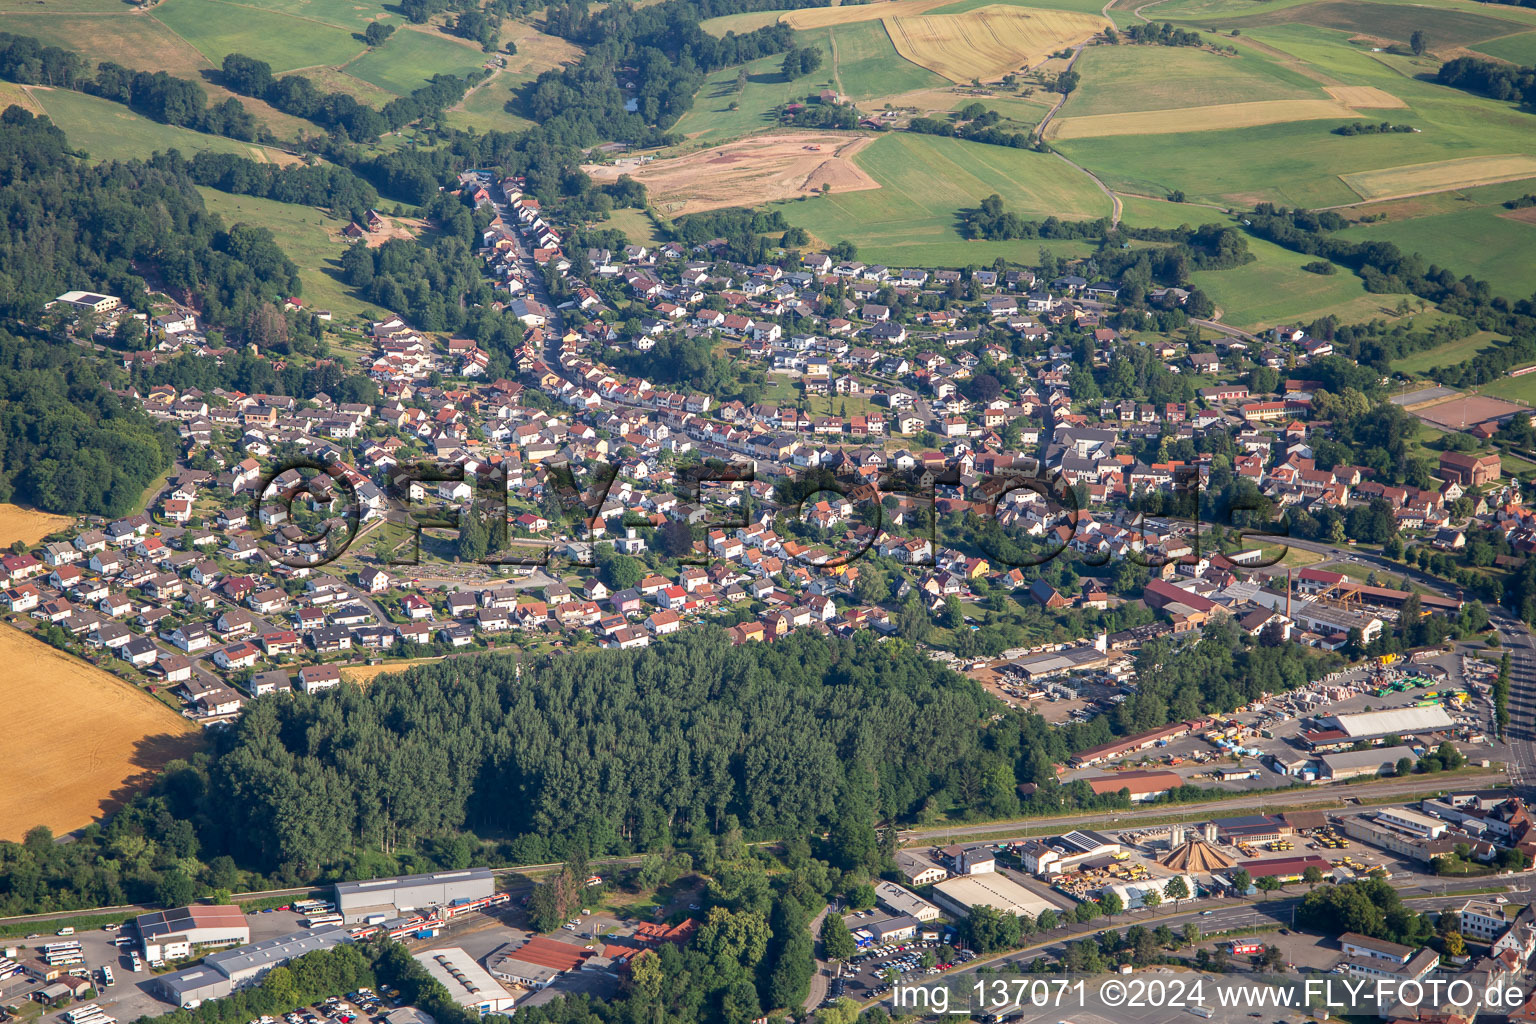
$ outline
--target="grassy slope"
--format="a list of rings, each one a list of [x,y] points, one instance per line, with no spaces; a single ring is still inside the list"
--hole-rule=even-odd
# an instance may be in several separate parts
[[[1424,373],[1439,367],[1459,364],[1473,357],[1502,337],[1485,331],[1480,331],[1464,338],[1394,360],[1390,365],[1393,370],[1412,374]]]
[[[531,76],[510,74],[503,72],[470,92],[459,106],[450,110],[447,116],[448,121],[453,127],[484,132],[493,130],[506,131],[517,131],[531,126],[533,122],[506,110],[507,102],[515,100],[514,91],[531,80]]]
[[[804,45],[819,46],[827,58],[816,74],[786,82],[781,73],[782,55],[773,55],[745,64],[749,79],[740,93],[734,88],[740,67],[725,68],[708,76],[691,109],[678,121],[675,130],[705,145],[718,144],[773,125],[771,111],[778,106],[830,87],[857,101],[867,101],[914,90],[947,87],[948,81],[903,59],[895,51],[882,25],[876,21],[799,32],[796,37]],[[710,21],[725,22],[748,16],[734,15]]]
[[[1243,328],[1267,327],[1290,321],[1309,321],[1330,313],[1338,313],[1345,321],[1383,315],[1382,309],[1395,305],[1397,297],[1367,295],[1359,278],[1345,271],[1326,277],[1301,270],[1300,266],[1312,260],[1258,239],[1249,238],[1249,249],[1258,259],[1242,267],[1217,271],[1198,271],[1191,276],[1195,285],[1205,291],[1222,312],[1222,321]]]
[[[1536,32],[1526,31],[1480,42],[1470,49],[1525,66],[1536,64]]]
[[[374,308],[354,297],[350,288],[333,275],[345,244],[332,235],[345,224],[316,208],[245,196],[236,196],[206,188],[199,188],[209,209],[222,215],[227,224],[242,222],[265,226],[272,231],[277,242],[300,269],[305,305],[331,310],[338,318],[356,316]]]
[[[417,30],[405,28],[396,32],[381,46],[365,53],[345,66],[345,73],[397,95],[405,95],[424,84],[434,74],[464,75],[483,66],[488,57],[479,47],[432,29]]]
[[[879,138],[854,159],[883,187],[878,190],[837,194],[779,206],[787,220],[830,242],[845,238],[859,245],[862,257],[897,264],[920,264],[988,262],[998,255],[1017,260],[1036,257],[1039,241],[999,242],[965,241],[955,229],[960,207],[973,206],[994,191],[1003,197],[1010,210],[1041,216],[1053,213],[1068,218],[1096,217],[1108,213],[1108,201],[1083,174],[1046,155],[929,136],[894,134]]]
[[[365,46],[352,31],[309,18],[221,0],[164,0],[153,9],[152,16],[195,48],[217,66],[228,53],[238,52],[269,62],[277,73],[303,67],[341,64],[357,55]]]
[[[202,150],[233,153],[253,159],[278,161],[283,155],[264,147],[154,122],[117,103],[67,90],[32,89],[32,99],[68,136],[72,146],[87,151],[93,160],[146,158],[156,152],[177,149],[187,156]]]

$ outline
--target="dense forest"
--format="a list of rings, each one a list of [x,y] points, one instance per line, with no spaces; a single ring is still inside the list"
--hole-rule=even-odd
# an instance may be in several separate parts
[[[105,291],[140,309],[147,305],[141,267],[154,268],[168,292],[196,303],[207,322],[216,325],[240,324],[265,298],[301,294],[298,273],[266,228],[244,225],[226,228],[219,216],[207,213],[191,178],[171,165],[112,162],[93,166],[71,155],[65,135],[48,121],[13,105],[0,116],[0,218],[8,228],[0,240],[0,316],[35,317],[44,303],[71,288]]]
[[[104,363],[69,344],[22,339],[0,329],[0,502],[20,501],[56,513],[87,513],[109,516],[124,515],[136,506],[144,489],[169,466],[178,441],[172,428],[152,420],[136,403],[118,397],[108,386]]]

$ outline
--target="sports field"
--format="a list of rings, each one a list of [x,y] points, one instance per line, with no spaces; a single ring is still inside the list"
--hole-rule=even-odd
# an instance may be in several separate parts
[[[1340,175],[1346,184],[1364,199],[1379,199],[1401,197],[1454,188],[1461,188],[1536,177],[1536,156],[1507,154],[1499,156],[1468,158],[1386,168],[1379,170]]]
[[[1031,9],[995,3],[965,13],[894,16],[884,20],[895,49],[906,59],[958,83],[994,80],[1019,69],[1039,63],[1054,52],[1085,41],[1111,24],[1101,17],[1072,11]]]
[[[645,184],[652,204],[662,215],[669,217],[725,207],[744,206],[810,194],[827,185],[833,193],[880,187],[860,167],[853,157],[872,140],[869,136],[829,132],[794,132],[766,135],[663,160],[627,166],[600,165],[583,168],[597,181],[613,181],[625,173]]]
[[[19,841],[28,829],[43,824],[62,834],[82,827],[110,812],[137,786],[172,759],[189,755],[202,743],[199,729],[146,693],[100,669],[65,654],[9,626],[0,626],[0,657],[9,669],[0,675],[0,705],[7,709],[6,768],[12,783],[0,788],[0,840]]]
[[[237,52],[266,61],[278,72],[320,65],[340,65],[360,53],[365,47],[350,31],[330,24],[269,9],[218,0],[163,0],[151,10],[151,16],[199,51],[212,65],[219,65],[227,54]]]
[[[1086,176],[1051,155],[936,137],[901,133],[881,136],[855,157],[855,161],[880,187],[876,190],[821,197],[777,206],[787,220],[826,242],[848,239],[859,245],[861,258],[895,264],[944,265],[989,262],[997,255],[1023,260],[1038,260],[1040,241],[992,242],[966,240],[957,231],[958,208],[974,206],[990,194],[999,193],[1010,211],[1032,216],[1056,215],[1068,220],[1107,216],[1111,203]]]

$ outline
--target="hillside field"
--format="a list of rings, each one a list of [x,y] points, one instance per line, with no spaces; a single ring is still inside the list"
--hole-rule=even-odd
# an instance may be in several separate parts
[[[1383,316],[1397,301],[1397,296],[1367,294],[1359,277],[1342,269],[1333,275],[1323,276],[1299,269],[1313,259],[1250,236],[1247,244],[1257,260],[1242,267],[1194,272],[1190,279],[1211,298],[1221,312],[1221,322],[1249,330],[1271,327],[1290,321],[1308,322],[1332,313],[1348,323]]]
[[[0,676],[0,702],[8,714],[7,769],[14,782],[0,790],[0,840],[19,841],[28,829],[44,824],[60,835],[82,827],[110,812],[136,787],[174,758],[189,756],[202,741],[198,728],[145,692],[99,668],[65,654],[9,626],[0,626],[0,656],[11,668]]]
[[[369,315],[375,308],[354,297],[351,288],[338,278],[341,255],[346,245],[339,234],[345,223],[316,208],[255,197],[229,194],[205,187],[199,187],[207,209],[220,214],[228,225],[242,222],[270,228],[278,243],[299,268],[306,307],[331,310],[338,318]]]
[[[175,149],[188,156],[203,150],[235,154],[262,162],[291,163],[297,159],[280,150],[158,123],[136,113],[123,105],[70,90],[31,87],[26,90],[36,106],[66,132],[72,147],[86,151],[93,160],[147,158],[154,153]]]
[[[959,208],[974,206],[991,193],[1000,194],[1010,210],[1029,215],[1084,219],[1108,215],[1110,202],[1085,175],[1047,154],[989,146],[959,140],[901,133],[881,136],[853,159],[880,186],[877,190],[820,197],[778,206],[787,220],[828,243],[846,238],[859,246],[861,258],[899,265],[933,265],[990,262],[996,255],[1010,253],[1012,259],[1034,259],[1041,245],[1038,240],[1011,242],[967,241],[956,230]]]

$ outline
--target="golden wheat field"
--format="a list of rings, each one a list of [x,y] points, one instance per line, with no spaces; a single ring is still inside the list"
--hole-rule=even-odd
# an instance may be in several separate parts
[[[886,17],[885,24],[893,45],[903,57],[954,82],[991,81],[1046,59],[1050,54],[1084,41],[1111,25],[1106,19],[1094,14],[1060,10],[1031,9],[1004,5],[988,5],[964,13]]]
[[[1111,136],[1167,134],[1241,128],[1296,121],[1336,118],[1353,118],[1358,116],[1352,108],[1333,100],[1273,100],[1222,104],[1175,109],[1103,114],[1061,118],[1052,122],[1045,132],[1050,139],[1073,139]]]
[[[1400,166],[1340,175],[1341,180],[1364,199],[1373,200],[1404,197],[1426,193],[1516,180],[1536,176],[1536,157],[1517,154],[1499,156],[1474,157]]]
[[[11,504],[0,504],[0,547],[8,547],[17,541],[32,546],[48,535],[66,526],[73,521],[70,517],[47,513]]]
[[[64,653],[10,626],[0,626],[0,657],[10,668],[0,676],[0,706],[7,710],[6,785],[0,788],[0,840],[20,840],[29,828],[45,824],[59,834],[80,828],[114,809],[126,795],[172,759],[190,754],[202,740],[197,727],[145,692],[99,668]]]

